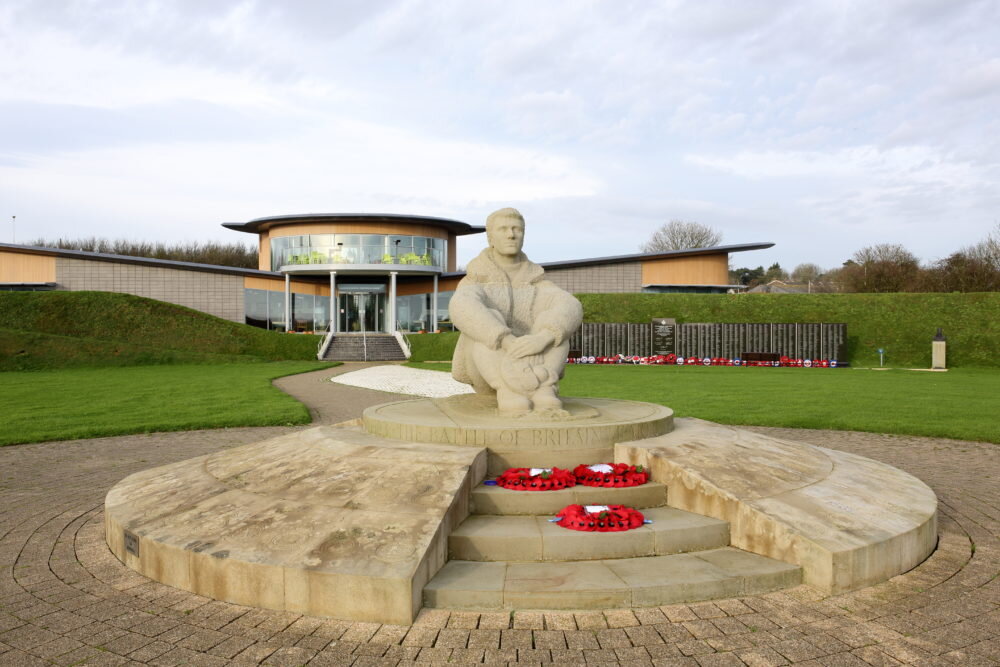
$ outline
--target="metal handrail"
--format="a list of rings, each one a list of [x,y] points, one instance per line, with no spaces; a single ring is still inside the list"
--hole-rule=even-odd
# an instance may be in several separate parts
[[[322,361],[334,339],[334,330],[332,326],[328,326],[328,332],[321,342],[318,349],[317,358],[318,360]]]
[[[408,342],[402,332],[399,322],[397,320],[396,325],[396,329],[393,334],[397,341],[407,360],[411,358],[411,350]]]
[[[361,328],[363,340],[363,347],[364,361],[367,362],[367,335],[365,325],[365,311],[361,310],[360,312]]]

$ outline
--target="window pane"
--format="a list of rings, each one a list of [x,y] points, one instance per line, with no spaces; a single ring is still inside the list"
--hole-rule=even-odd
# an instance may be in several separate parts
[[[249,325],[265,329],[268,327],[267,314],[267,291],[258,289],[245,289],[245,323]]]
[[[314,306],[315,320],[315,331],[327,331],[329,324],[329,311],[330,301],[328,296],[315,296]]]
[[[270,323],[270,328],[276,330],[284,330],[284,296],[283,292],[268,291],[268,311]]]
[[[293,294],[293,307],[294,331],[312,331],[313,330],[314,312],[313,314],[314,299],[313,295],[301,294]]]
[[[401,330],[413,332],[428,329],[427,294],[415,295],[399,296],[396,300],[398,325]]]
[[[451,322],[449,315],[449,306],[451,298],[454,294],[454,291],[444,291],[438,293],[438,328],[442,331],[452,331],[456,329]]]

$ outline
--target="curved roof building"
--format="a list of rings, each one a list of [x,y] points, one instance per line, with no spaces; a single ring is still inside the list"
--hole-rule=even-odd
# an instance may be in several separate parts
[[[258,236],[258,269],[247,269],[68,250],[0,244],[0,289],[96,290],[125,292],[177,303],[232,320],[270,329],[303,331],[384,332],[448,329],[450,297],[463,274],[457,270],[457,238],[485,232],[485,227],[447,218],[396,214],[312,213],[263,217],[243,222],[222,223],[225,228]],[[543,264],[548,278],[571,293],[684,292],[713,293],[729,291],[728,262],[730,253],[769,248],[774,243],[754,243],[653,253],[573,259]],[[475,245],[486,245],[483,237]]]

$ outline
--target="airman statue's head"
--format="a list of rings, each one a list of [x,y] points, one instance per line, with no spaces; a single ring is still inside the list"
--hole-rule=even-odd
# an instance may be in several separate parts
[[[525,225],[524,217],[515,209],[507,207],[496,211],[488,216],[486,223],[487,238],[490,246],[493,250],[501,255],[509,257],[516,257],[521,251],[523,245]]]

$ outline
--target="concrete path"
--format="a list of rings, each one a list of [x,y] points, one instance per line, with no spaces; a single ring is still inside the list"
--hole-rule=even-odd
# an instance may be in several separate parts
[[[356,623],[248,608],[210,600],[152,582],[123,567],[104,546],[102,503],[107,489],[132,472],[240,445],[295,429],[274,427],[141,435],[0,448],[0,665],[151,664],[387,665],[421,663],[692,665],[1000,665],[1000,459],[996,445],[940,439],[804,430],[752,429],[873,457],[908,471],[929,483],[941,499],[941,539],[938,551],[917,569],[874,588],[829,598],[803,587],[764,596],[629,611],[491,614],[426,610],[412,627]],[[277,384],[311,406],[319,422],[331,423],[358,416],[365,406],[394,399],[395,395],[337,385],[325,378],[360,367],[350,363],[336,369],[283,379]]]
[[[380,362],[344,362],[343,365],[321,371],[300,374],[277,379],[273,384],[308,406],[313,417],[314,424],[334,424],[360,417],[364,409],[372,405],[414,397],[370,389],[349,387],[331,382],[332,377],[375,367],[396,367],[400,364]]]

